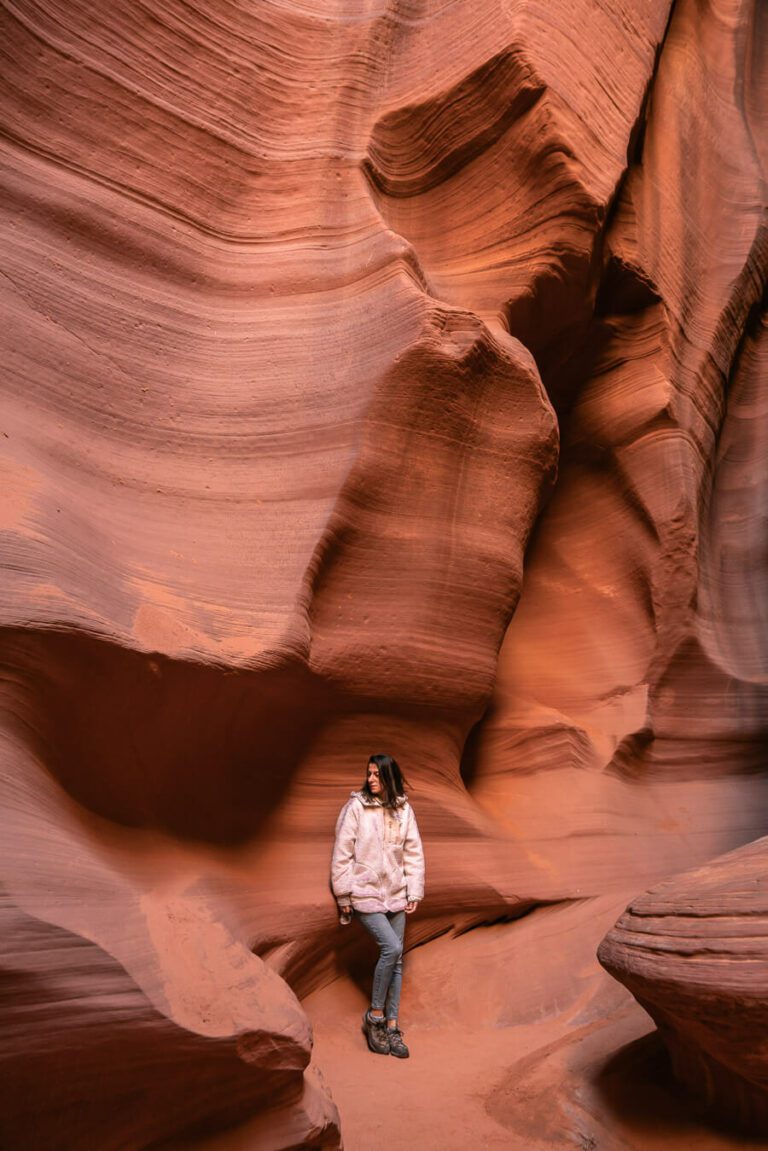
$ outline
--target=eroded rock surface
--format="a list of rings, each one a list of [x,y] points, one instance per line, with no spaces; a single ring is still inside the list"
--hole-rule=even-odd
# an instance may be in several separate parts
[[[599,959],[609,972],[626,985],[653,1017],[671,1055],[674,1071],[696,1098],[719,1117],[727,1116],[735,1126],[768,1135],[768,1050],[766,1046],[768,1007],[765,991],[765,973],[768,962],[768,898],[766,874],[768,839],[764,838],[659,885],[633,901],[599,946]]]
[[[154,986],[153,1002],[116,959],[87,939],[26,915],[5,899],[2,906],[0,973],[4,1027],[2,1062],[2,1146],[36,1149],[95,1146],[111,1151],[162,1145],[184,1133],[232,1125],[261,1110],[274,1122],[281,1112],[290,1114],[290,1136],[272,1146],[338,1146],[338,1123],[334,1106],[320,1084],[302,1074],[310,1059],[309,1037],[299,1005],[272,972],[260,973],[260,961],[246,952],[234,963],[201,964],[207,925],[190,923],[200,909],[188,912],[186,925],[180,903],[162,917],[167,946],[171,933],[187,931],[180,941],[187,952],[187,968],[167,971],[166,997]],[[215,978],[217,994],[211,994],[205,983]],[[156,932],[160,930],[161,915],[155,915]],[[230,968],[239,967],[235,983]]]
[[[404,766],[428,850],[429,896],[409,927],[412,944],[552,904],[552,915],[580,900],[622,897],[765,832],[766,661],[765,458],[765,13],[756,0],[540,3],[489,0],[239,4],[12,0],[0,10],[0,157],[3,579],[1,587],[3,876],[17,913],[96,950],[95,970],[119,964],[137,1034],[146,1038],[146,1002],[183,1045],[207,1034],[229,1068],[198,1137],[170,1105],[159,1130],[131,1131],[137,1149],[161,1137],[192,1141],[249,1112],[259,1149],[339,1142],[335,1116],[311,1066],[283,1098],[265,1090],[287,1044],[309,1055],[310,1025],[295,997],[353,982],[364,950],[354,931],[340,940],[326,878],[334,818],[372,751],[390,750]],[[48,1131],[45,1106],[30,1073],[20,1108]],[[274,1053],[241,1066],[231,1052],[246,1033]],[[37,974],[48,1005],[62,989],[46,967]],[[25,1073],[23,1035],[12,1031],[7,1054]],[[603,929],[587,914],[578,927],[592,951]]]

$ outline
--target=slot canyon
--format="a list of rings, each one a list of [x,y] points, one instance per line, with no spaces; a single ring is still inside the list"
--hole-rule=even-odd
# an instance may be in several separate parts
[[[722,1151],[768,1145],[768,341],[767,301],[768,6],[757,0],[29,0],[0,2],[0,365],[2,1028],[0,1151]],[[341,927],[328,876],[336,819],[374,752],[398,758],[425,846],[426,895],[407,923],[402,1019],[411,1058],[377,1060],[361,1032],[375,952],[358,923]]]

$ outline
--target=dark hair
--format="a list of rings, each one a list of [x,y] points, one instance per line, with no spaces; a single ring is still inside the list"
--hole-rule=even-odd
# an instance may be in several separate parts
[[[382,754],[373,754],[368,757],[367,765],[371,763],[375,764],[379,770],[379,778],[383,788],[384,795],[383,802],[386,807],[395,807],[398,797],[404,796],[404,789],[407,785],[397,761],[388,755]],[[366,779],[362,789],[368,796],[373,797],[368,785],[367,774],[366,770]]]

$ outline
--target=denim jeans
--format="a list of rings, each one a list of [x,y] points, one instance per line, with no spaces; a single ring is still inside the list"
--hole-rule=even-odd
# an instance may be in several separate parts
[[[405,911],[395,912],[368,913],[356,912],[357,917],[379,946],[379,958],[374,972],[371,1009],[384,1010],[387,1020],[397,1020],[402,982],[402,960],[405,923]]]

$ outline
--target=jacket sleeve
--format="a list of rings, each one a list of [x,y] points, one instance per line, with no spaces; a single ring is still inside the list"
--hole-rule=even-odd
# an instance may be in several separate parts
[[[331,864],[331,885],[334,896],[338,899],[351,894],[352,888],[352,877],[355,860],[355,850],[359,817],[359,804],[351,798],[342,810],[337,821],[334,847]]]
[[[412,901],[420,901],[424,895],[425,869],[423,848],[415,816],[413,810],[409,807],[407,828],[404,842],[403,867],[406,882],[407,900]]]

